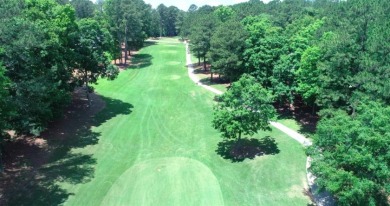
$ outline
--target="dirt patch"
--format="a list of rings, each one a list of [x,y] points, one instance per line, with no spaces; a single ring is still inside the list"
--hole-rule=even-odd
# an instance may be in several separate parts
[[[122,45],[122,52],[121,59],[117,59],[112,61],[112,64],[116,65],[119,69],[121,71],[126,70],[129,65],[131,65],[132,61],[131,60],[133,55],[138,53],[138,51],[132,50],[131,49],[130,53],[125,53],[125,47],[126,46]],[[127,56],[127,61],[125,58],[126,54]]]
[[[90,130],[95,115],[105,107],[105,101],[96,94],[91,94],[92,105],[90,107],[85,95],[85,91],[81,89],[77,89],[74,93],[72,103],[65,111],[64,117],[49,124],[49,128],[38,137],[24,136],[19,136],[15,137],[4,145],[3,156],[4,171],[0,176],[0,205],[24,205],[27,201],[34,205],[60,204],[70,195],[54,183],[60,179],[76,182],[82,182],[91,177],[93,174],[92,165],[96,162],[91,156],[79,154],[75,154],[71,152],[72,148],[82,147],[98,143],[97,139],[91,136],[92,132]],[[78,168],[81,164],[85,168]]]

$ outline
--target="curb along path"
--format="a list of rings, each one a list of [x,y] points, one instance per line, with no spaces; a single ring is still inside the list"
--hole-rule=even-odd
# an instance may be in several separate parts
[[[308,170],[309,166],[310,168],[311,158],[307,157],[306,165],[307,181],[311,192],[312,192],[315,203],[319,206],[331,206],[336,205],[332,197],[328,192],[324,192],[318,194],[314,194],[318,187],[314,182],[316,177],[310,172]],[[194,68],[192,64],[191,56],[188,42],[185,42],[186,48],[186,61],[188,69],[188,74],[191,80],[195,82],[198,85],[218,95],[223,94],[223,92],[207,85],[203,84],[200,80],[194,73]],[[271,125],[297,141],[305,147],[312,145],[311,141],[301,134],[291,129],[280,123],[271,121],[270,123]]]

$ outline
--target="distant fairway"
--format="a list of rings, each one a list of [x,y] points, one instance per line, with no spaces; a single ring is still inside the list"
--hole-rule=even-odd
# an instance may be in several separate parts
[[[217,151],[218,145],[222,140],[217,132],[211,127],[213,99],[214,95],[193,83],[188,77],[185,65],[185,47],[175,39],[165,39],[158,43],[153,42],[136,54],[133,60],[134,66],[122,72],[115,81],[100,80],[95,90],[107,101],[106,108],[96,118],[99,123],[92,131],[99,135],[97,144],[75,149],[74,153],[91,154],[96,160],[94,174],[90,181],[78,184],[59,183],[61,187],[74,194],[67,199],[65,205],[170,205],[300,205],[306,205],[310,202],[303,192],[305,181],[305,167],[306,157],[300,144],[277,130],[256,134],[253,138],[261,138],[268,136],[275,138],[280,152],[274,155],[267,155],[245,160],[241,162],[233,162],[220,156]],[[125,107],[131,108],[131,112],[122,113]]]

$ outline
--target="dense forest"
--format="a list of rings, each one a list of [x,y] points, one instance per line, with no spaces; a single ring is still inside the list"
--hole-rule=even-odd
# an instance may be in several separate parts
[[[230,6],[190,6],[186,12],[172,6],[168,7],[162,4],[155,9],[141,0],[98,0],[95,4],[88,0],[0,0],[0,135],[2,141],[11,141],[8,132],[14,131],[18,134],[39,135],[47,126],[49,122],[61,116],[65,107],[69,105],[73,91],[77,88],[83,88],[87,94],[94,91],[92,85],[100,78],[115,79],[120,70],[112,62],[125,64],[133,51],[142,47],[146,39],[151,37],[176,36],[190,40],[191,49],[205,69],[210,71],[215,81],[237,82],[255,82],[259,90],[274,101],[274,106],[287,105],[292,111],[298,101],[311,109],[313,115],[319,115],[316,131],[311,135],[315,143],[306,150],[312,159],[311,171],[316,175],[320,188],[331,192],[340,205],[388,205],[390,190],[390,127],[388,123],[390,116],[390,4],[385,0],[274,0],[266,4],[258,0],[254,0]]]

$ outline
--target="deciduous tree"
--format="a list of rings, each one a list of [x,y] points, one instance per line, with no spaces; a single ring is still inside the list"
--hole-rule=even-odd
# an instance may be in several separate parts
[[[245,48],[246,46],[243,56],[245,64],[245,72],[250,74],[259,80],[264,88],[271,88],[271,81],[273,73],[274,66],[278,60],[281,54],[282,48],[284,46],[285,40],[282,34],[282,28],[274,26],[267,15],[261,15],[263,16],[249,17],[245,18],[242,22],[249,35],[245,42],[246,43]]]
[[[76,66],[74,72],[73,72],[83,85],[85,83],[87,90],[87,96],[89,101],[89,96],[90,88],[89,84],[97,81],[99,77],[106,77],[111,80],[115,78],[119,72],[117,67],[111,64],[112,59],[104,53],[110,48],[110,43],[114,42],[109,40],[111,37],[108,31],[105,31],[101,29],[97,21],[90,19],[83,19],[78,22],[79,30],[78,37],[79,35],[79,41],[76,52],[77,52]]]
[[[388,118],[390,120],[390,107],[384,105],[378,102],[364,100],[357,106],[355,115],[350,115],[346,112],[341,110],[327,110],[322,112],[322,119],[317,126],[317,130],[314,140],[314,146],[311,147],[308,152],[312,159],[312,165],[310,169],[317,177],[316,181],[320,187],[325,189],[332,193],[338,201],[338,205],[388,205],[388,198],[390,194],[389,180],[390,178],[390,157],[389,153],[390,141]]]
[[[270,130],[269,122],[275,115],[275,110],[272,104],[273,102],[273,97],[270,92],[265,89],[258,83],[254,77],[245,74],[236,82],[234,82],[227,92],[218,97],[218,103],[214,108],[214,115],[213,124],[214,128],[221,132],[224,138],[236,138],[240,139],[242,135],[253,135],[259,130]]]
[[[15,113],[10,121],[12,128],[19,133],[26,133],[39,134],[51,119],[61,114],[64,107],[69,102],[70,94],[75,85],[72,78],[71,68],[73,64],[75,43],[77,27],[73,8],[69,5],[60,5],[51,0],[34,0],[32,1],[20,2],[12,16],[3,16],[1,26],[0,44],[3,49],[0,55],[1,60],[6,68],[6,74],[11,82],[9,87],[10,101],[15,108]],[[13,1],[8,1],[0,4],[0,10],[7,10],[15,6]]]

